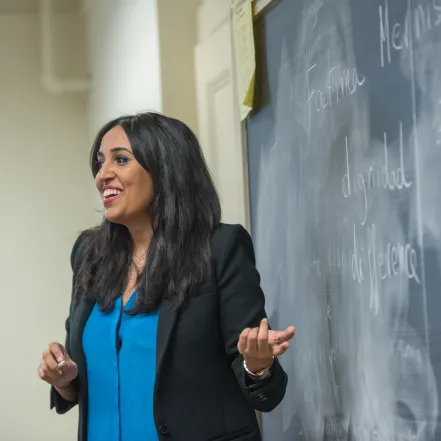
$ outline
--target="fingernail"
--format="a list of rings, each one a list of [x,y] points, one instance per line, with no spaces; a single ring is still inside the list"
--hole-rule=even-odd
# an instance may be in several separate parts
[[[66,363],[65,360],[64,361],[61,357],[58,361],[59,361],[58,366],[60,368],[64,367]]]

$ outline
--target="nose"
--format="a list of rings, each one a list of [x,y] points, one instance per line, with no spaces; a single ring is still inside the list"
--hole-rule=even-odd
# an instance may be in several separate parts
[[[100,185],[100,186],[105,184],[106,183],[111,181],[115,176],[115,175],[111,161],[105,161],[102,165],[96,176],[97,180],[97,181]]]

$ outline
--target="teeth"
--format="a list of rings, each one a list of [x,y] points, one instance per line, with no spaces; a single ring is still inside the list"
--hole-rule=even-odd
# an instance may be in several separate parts
[[[108,197],[120,195],[121,191],[113,189],[105,189],[103,193],[104,197]]]

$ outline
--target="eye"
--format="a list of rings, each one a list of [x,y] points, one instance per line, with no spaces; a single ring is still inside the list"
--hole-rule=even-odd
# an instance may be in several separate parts
[[[97,170],[100,170],[102,168],[104,161],[100,160],[97,160],[96,162],[96,166]]]
[[[116,163],[119,165],[126,165],[128,163],[129,159],[129,158],[123,156],[119,156],[117,157],[116,158]]]

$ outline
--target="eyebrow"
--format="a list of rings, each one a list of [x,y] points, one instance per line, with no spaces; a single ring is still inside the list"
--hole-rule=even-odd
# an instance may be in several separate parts
[[[124,151],[132,155],[134,154],[127,148],[123,147],[115,147],[110,150],[112,154],[113,153]],[[97,152],[97,157],[100,158],[104,156],[104,154],[100,151]]]

